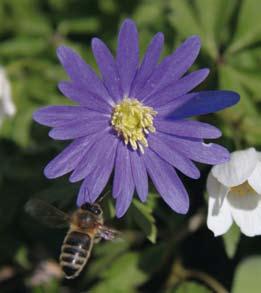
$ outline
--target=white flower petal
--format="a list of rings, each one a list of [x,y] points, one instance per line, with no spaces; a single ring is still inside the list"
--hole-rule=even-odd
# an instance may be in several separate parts
[[[227,197],[232,215],[233,219],[240,228],[241,232],[247,236],[251,237],[257,235],[261,235],[261,196],[257,194],[249,194],[242,196],[237,196],[229,193]]]
[[[239,185],[246,181],[250,176],[254,170],[258,161],[258,156],[256,151],[253,147],[245,150],[240,151],[236,151],[232,153],[229,161],[225,163],[214,166],[211,171],[214,177],[225,186],[231,187]]]
[[[207,181],[207,190],[209,195],[208,206],[208,210],[207,225],[209,229],[213,231],[214,235],[217,236],[221,235],[227,232],[233,222],[232,217],[230,210],[229,204],[228,204],[226,196],[229,190],[229,189],[216,180],[210,172]]]
[[[258,162],[256,166],[256,167],[251,175],[248,179],[248,182],[251,187],[259,194],[261,195],[261,162]]]
[[[1,118],[5,115],[9,116],[13,116],[15,114],[16,110],[15,106],[12,100],[11,90],[11,86],[9,81],[6,75],[4,68],[0,67],[0,112]]]

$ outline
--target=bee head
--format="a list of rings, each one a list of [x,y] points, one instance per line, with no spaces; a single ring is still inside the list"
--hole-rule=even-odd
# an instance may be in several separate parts
[[[82,209],[91,213],[96,216],[100,216],[102,215],[102,211],[101,207],[97,204],[95,204],[85,203],[85,204],[81,206],[81,210]]]

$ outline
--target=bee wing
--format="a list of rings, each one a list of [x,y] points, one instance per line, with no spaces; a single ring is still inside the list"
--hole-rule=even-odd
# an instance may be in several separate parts
[[[113,240],[117,238],[121,238],[121,232],[112,228],[100,224],[99,227],[99,236],[104,239],[107,240]]]
[[[70,216],[46,202],[39,199],[31,199],[26,203],[25,207],[25,211],[30,214],[30,215],[44,224],[50,227],[55,228],[63,228],[68,226],[70,221]]]

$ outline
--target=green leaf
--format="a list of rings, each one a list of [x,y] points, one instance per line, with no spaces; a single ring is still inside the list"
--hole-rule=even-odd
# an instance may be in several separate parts
[[[99,3],[99,7],[101,11],[108,14],[112,14],[116,12],[118,7],[117,8],[117,3],[113,0],[99,0],[98,3]]]
[[[253,99],[258,100],[256,101],[261,101],[261,85],[260,81],[261,77],[261,72],[252,73],[250,72],[239,72],[239,70],[236,74],[240,83],[246,88],[250,91],[251,91],[253,95]]]
[[[240,74],[233,68],[227,64],[223,64],[223,65],[219,67],[220,84],[219,89],[225,89],[234,90],[240,94],[240,101],[238,104],[231,108],[221,112],[220,114],[228,120],[232,122],[233,121],[237,121],[246,115],[250,115],[254,117],[258,117],[259,115],[256,106],[254,102],[249,95],[245,88],[240,81]]]
[[[156,242],[157,233],[157,229],[155,224],[155,220],[153,216],[152,215],[153,210],[152,210],[151,206],[143,204],[139,200],[135,199],[134,198],[131,208],[131,215],[135,223],[142,229],[146,236],[152,243]]]
[[[237,248],[240,238],[241,233],[239,228],[237,225],[233,224],[229,231],[223,235],[223,241],[226,253],[229,258],[233,258],[236,252]]]
[[[233,40],[230,47],[229,46],[228,50],[231,54],[245,47],[257,42],[261,41],[261,22],[259,21],[261,8],[261,1],[257,0],[243,0],[240,10],[237,27]]]
[[[129,242],[124,239],[122,242],[122,240],[110,242],[104,242],[94,246],[93,251],[93,256],[95,259],[90,261],[90,262],[86,275],[89,279],[94,279],[101,274],[111,266],[115,261],[118,258],[124,253],[126,253],[130,246]]]
[[[243,132],[246,140],[249,144],[250,145],[260,145],[261,143],[261,117],[255,117],[247,116],[242,122],[240,126],[241,131]]]
[[[44,282],[40,285],[33,287],[31,292],[34,293],[57,293],[62,291],[60,287],[59,281],[58,281],[54,278],[50,277],[52,278],[49,278],[48,282]]]
[[[261,64],[261,46],[253,48],[245,49],[232,55],[228,55],[227,61],[235,68],[239,68],[241,71],[254,72],[259,72],[259,71]]]
[[[249,292],[254,293],[258,293],[260,292],[261,284],[261,278],[259,277],[261,274],[261,257],[257,255],[253,256],[246,259],[240,263],[236,270],[232,288],[232,293],[244,293]]]
[[[29,144],[30,140],[30,128],[32,121],[32,114],[34,109],[30,105],[25,111],[25,107],[22,111],[17,113],[12,119],[6,119],[0,131],[1,136],[3,137],[10,138],[17,142],[18,144],[22,146],[26,146]]]
[[[250,52],[243,54],[234,54],[237,56],[228,59],[231,65],[227,65],[230,67],[230,75],[233,75],[236,80],[253,95],[253,99],[258,100],[256,101],[261,101],[261,85],[260,81],[261,77],[261,73],[258,67],[261,63],[261,57],[254,53],[261,53],[260,49],[255,51],[257,52],[253,52],[252,57],[251,54],[252,53],[249,49]]]
[[[35,15],[31,17],[24,17],[19,23],[16,27],[18,33],[20,34],[36,36],[42,36],[47,37],[45,36],[50,36],[52,32],[51,25],[47,20],[38,15]]]
[[[165,266],[164,260],[166,260],[166,252],[168,248],[168,246],[166,242],[158,242],[157,244],[148,246],[141,254],[140,267],[145,271],[151,275],[152,274],[158,272],[161,268]],[[172,246],[172,251],[174,251],[176,247]]]
[[[66,35],[70,33],[81,33],[79,34],[86,33],[92,33],[96,32],[99,28],[99,23],[97,19],[98,18],[91,17],[87,17],[89,18],[80,18],[69,20],[65,20],[60,23],[58,27],[58,32],[63,35]]]
[[[192,8],[192,7],[186,0],[182,1],[178,0],[171,0],[169,4],[170,8],[170,14],[169,18],[170,22],[177,30],[181,35],[183,37],[187,37],[192,34],[200,34],[201,29],[200,28],[198,21],[196,17],[195,12]]]
[[[98,283],[98,285],[91,288],[90,292],[95,293],[113,292],[116,293],[132,293],[137,292],[135,288],[147,280],[147,276],[139,267],[139,256],[135,253],[129,252],[119,257],[111,263],[111,266],[106,269],[101,275],[103,280],[102,282]]]
[[[202,47],[212,59],[217,59],[219,52],[219,43],[224,39],[227,34],[227,24],[235,7],[236,1],[217,0],[213,1],[205,0],[194,0],[195,8],[190,1],[185,0],[181,1],[177,0],[172,0],[170,3],[170,9],[171,13],[169,18],[170,22],[181,35],[184,38],[194,34],[196,34],[200,36],[202,40]]]
[[[186,281],[182,283],[176,288],[176,287],[167,291],[166,293],[211,293],[212,291],[203,285],[200,284],[192,281]]]
[[[195,3],[196,7],[196,11],[198,11],[198,18],[199,20],[201,33],[203,37],[203,44],[202,44],[213,58],[217,58],[218,54],[218,50],[217,37],[218,32],[223,31],[220,26],[219,20],[223,19],[224,20],[223,16],[220,15],[224,7],[224,1],[216,0],[217,1],[201,0],[196,0]],[[233,4],[233,1],[229,2]]]
[[[231,31],[230,33],[231,28],[230,24],[231,20],[231,18],[238,4],[238,0],[229,0],[231,1],[223,0],[215,0],[210,1],[204,0],[207,1],[209,6],[211,6],[216,7],[216,11],[211,10],[213,11],[212,16],[214,20],[212,21],[213,25],[212,24],[213,28],[219,46],[225,42],[230,41],[231,37]],[[209,13],[205,13],[204,7],[202,7],[203,13],[207,15]]]
[[[46,49],[48,48],[48,44],[45,39],[41,38],[29,37],[17,37],[0,43],[0,53],[1,57],[15,57],[19,56],[26,57],[31,57],[37,55],[41,53]]]
[[[30,261],[29,263],[28,252],[26,248],[27,247],[21,246],[23,247],[20,247],[16,254],[14,258],[17,263],[22,267],[25,269],[29,269],[31,266]]]
[[[155,22],[159,27],[162,24],[163,12],[164,7],[162,1],[146,0],[141,2],[141,3],[137,8],[133,16],[133,17],[136,21],[138,25],[144,28],[144,26],[153,25],[155,26]]]
[[[231,65],[227,64],[220,66],[219,70],[220,76],[220,88],[234,90],[240,94],[240,102],[235,106],[229,109],[227,109],[218,114],[219,115],[224,118],[224,120],[234,128],[236,127],[237,133],[237,138],[246,141],[251,145],[259,144],[261,140],[261,125],[260,112],[258,107],[256,101],[260,101],[260,90],[261,92],[259,73],[248,73],[232,67]],[[235,137],[232,132],[230,136]]]

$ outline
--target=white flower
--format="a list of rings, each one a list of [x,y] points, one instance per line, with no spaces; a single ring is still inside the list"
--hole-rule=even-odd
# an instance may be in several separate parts
[[[15,114],[16,110],[15,106],[12,100],[10,83],[6,75],[4,68],[0,67],[0,126],[5,115],[6,116],[12,116]]]
[[[223,164],[217,165],[212,168],[207,180],[207,190],[209,195],[207,224],[209,229],[213,231],[216,237],[225,233],[226,233],[234,221],[239,227],[242,233],[249,236],[261,235],[261,153],[256,151],[253,147],[245,150],[233,152],[229,161]]]

